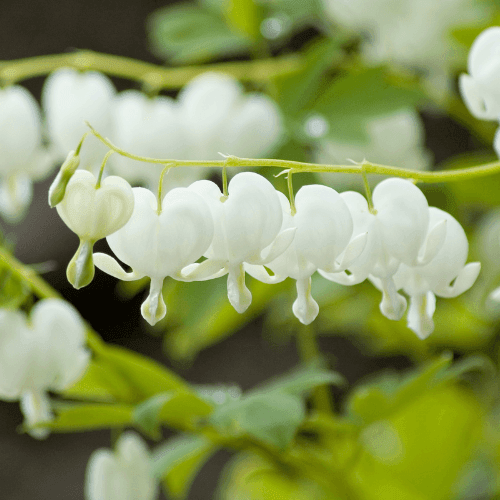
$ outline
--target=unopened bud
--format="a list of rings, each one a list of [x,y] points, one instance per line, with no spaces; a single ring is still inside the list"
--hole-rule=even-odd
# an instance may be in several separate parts
[[[80,161],[79,156],[74,151],[70,151],[66,159],[62,165],[57,175],[49,189],[49,194],[48,198],[50,207],[53,208],[63,200],[66,190],[67,185],[73,175],[79,166]]]

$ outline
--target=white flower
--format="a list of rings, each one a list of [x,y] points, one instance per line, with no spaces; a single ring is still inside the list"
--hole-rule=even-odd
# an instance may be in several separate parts
[[[76,148],[84,133],[89,130],[84,121],[87,121],[103,135],[109,135],[111,122],[110,110],[115,93],[114,87],[110,79],[98,72],[81,72],[67,67],[54,72],[46,79],[42,93],[42,103],[45,114],[49,136],[56,154],[63,160],[69,151]],[[83,145],[81,153],[81,166],[86,169],[94,169],[98,167],[107,149],[93,136],[88,136]]]
[[[117,257],[132,268],[132,272],[126,273],[110,255],[99,253],[94,254],[95,265],[103,271],[121,280],[135,280],[147,276],[151,279],[150,292],[146,301],[142,304],[141,311],[144,318],[153,325],[165,316],[166,310],[162,295],[163,280],[168,276],[178,279],[184,279],[181,275],[182,268],[193,263],[200,258],[210,245],[213,235],[213,221],[209,208],[200,196],[186,188],[176,188],[168,192],[162,202],[161,213],[158,213],[157,199],[152,192],[144,188],[133,188],[134,209],[129,221],[119,230],[107,237],[108,244]]]
[[[95,242],[113,233],[125,225],[132,213],[134,206],[134,197],[130,186],[122,177],[110,176],[102,180],[100,187],[97,187],[97,180],[93,174],[85,170],[78,170],[72,176],[66,187],[64,198],[56,207],[61,218],[70,229],[80,237],[80,247],[68,266],[67,273],[68,280],[72,283],[75,288],[80,288],[90,283],[94,275],[94,267],[92,259],[92,250]]]
[[[37,102],[27,90],[20,86],[10,86],[0,90],[0,213],[8,220],[14,222],[22,217],[31,200],[32,194],[32,181],[43,177],[48,174],[53,164],[52,158],[42,146],[41,125],[40,111]]]
[[[70,304],[58,299],[47,299],[39,302],[32,308],[29,320],[22,311],[0,309],[0,398],[10,401],[19,399],[27,423],[29,427],[51,419],[50,402],[46,393],[50,391],[58,392],[68,388],[82,376],[89,362],[90,354],[85,348],[85,327],[76,310]],[[28,432],[35,437],[42,438],[48,436],[48,429],[32,429]]]
[[[422,339],[426,338],[434,329],[432,318],[435,308],[436,296],[448,298],[457,296],[469,289],[474,283],[480,271],[480,263],[476,262],[465,265],[468,252],[468,243],[464,230],[458,222],[450,214],[432,206],[429,210],[429,231],[442,221],[446,221],[446,234],[444,242],[435,256],[426,265],[418,266],[409,266],[402,263],[394,277],[394,281],[397,289],[403,289],[410,297],[410,306],[408,312],[408,326]]]
[[[281,115],[276,104],[266,95],[256,92],[244,94],[242,85],[228,75],[208,72],[193,79],[180,93],[178,99],[178,112],[179,126],[183,129],[186,139],[188,159],[200,160],[219,159],[218,151],[235,156],[255,158],[268,154],[277,145],[282,135]]]
[[[376,213],[370,213],[366,199],[361,194],[354,192],[347,192],[340,194],[349,208],[354,222],[353,236],[367,232],[367,243],[360,257],[348,268],[350,274],[319,271],[324,277],[341,284],[350,285],[362,282],[370,275],[379,279],[383,297],[380,306],[381,312],[390,319],[400,319],[406,309],[406,300],[397,291],[393,278],[400,264],[403,263],[410,266],[426,264],[434,257],[443,243],[446,230],[445,221],[438,221],[429,232],[429,210],[426,198],[418,188],[407,180],[392,178],[383,181],[377,185],[373,193],[373,203]]]
[[[243,313],[251,304],[251,294],[245,284],[245,276],[244,263],[255,264],[264,264],[273,260],[289,246],[293,238],[294,230],[290,229],[280,232],[283,217],[278,193],[269,181],[255,173],[246,172],[235,175],[229,184],[227,200],[214,182],[202,180],[194,183],[188,189],[201,195],[208,204],[215,224],[213,241],[204,254],[207,260],[200,264],[194,264],[183,271],[183,276],[188,279],[199,280],[221,276],[228,273],[227,289],[229,301],[238,312]]]
[[[487,18],[491,9],[485,4],[463,0],[421,0],[417,1],[403,0],[372,0],[368,3],[364,0],[324,0],[325,10],[335,21],[369,36],[362,46],[362,50],[367,59],[376,63],[389,61],[436,72],[447,72],[453,65],[461,62],[462,56],[458,43],[450,36],[450,32],[456,27],[479,25]]]
[[[177,102],[170,98],[161,96],[150,98],[138,91],[126,91],[118,94],[112,110],[113,126],[112,137],[115,144],[126,149],[134,154],[154,158],[167,158],[176,159],[187,158],[190,152],[185,131],[179,125],[179,112]],[[142,163],[122,156],[118,156],[112,160],[114,170],[133,184],[143,184],[151,190],[156,190],[159,182],[160,175],[164,165]],[[194,168],[172,168],[164,178],[163,186],[164,191],[176,187],[185,187],[201,177],[204,169]]]
[[[352,219],[347,205],[335,190],[322,185],[309,185],[301,188],[295,198],[296,213],[292,215],[289,201],[281,192],[279,194],[283,212],[283,221],[282,230],[294,228],[295,236],[292,242],[285,252],[265,265],[275,273],[273,277],[269,276],[263,266],[245,265],[245,269],[249,274],[262,281],[273,283],[290,277],[296,280],[297,298],[293,305],[293,313],[304,324],[309,324],[315,319],[320,309],[311,294],[311,276],[318,268],[330,272],[341,272],[356,259],[362,251],[366,242],[366,235],[362,234],[347,248],[350,241],[353,229]],[[342,255],[342,263],[335,262]]]
[[[85,494],[86,500],[155,500],[158,495],[158,484],[152,474],[150,453],[144,441],[136,434],[130,431],[121,435],[117,442],[115,452],[105,449],[96,450],[91,456],[87,466],[85,488]]]
[[[345,164],[352,160],[360,163],[366,159],[372,162],[385,165],[394,165],[413,170],[427,170],[431,163],[431,156],[424,146],[424,128],[418,113],[412,109],[403,109],[390,114],[376,117],[366,122],[366,131],[368,138],[366,143],[351,142],[329,139],[323,139],[317,142],[318,147],[315,153],[315,163]],[[362,179],[360,175],[336,173],[320,173],[319,176],[321,181],[338,189],[363,189]],[[368,175],[370,180],[376,177]],[[377,182],[382,180],[378,175]]]
[[[500,116],[500,90],[499,86],[500,78],[500,27],[491,27],[482,32],[475,40],[470,50],[468,58],[468,68],[469,74],[461,74],[459,81],[461,94],[471,114],[480,119],[491,120],[498,120]]]

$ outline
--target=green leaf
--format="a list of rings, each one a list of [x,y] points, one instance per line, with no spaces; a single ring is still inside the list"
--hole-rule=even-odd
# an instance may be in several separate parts
[[[13,274],[11,270],[2,266],[0,269],[0,307],[7,309],[18,309],[26,300],[30,296],[31,292],[28,286],[23,281]]]
[[[289,446],[305,417],[305,405],[303,399],[306,393],[315,387],[329,383],[342,384],[345,380],[338,374],[314,366],[300,369],[254,389],[238,400],[233,400],[216,407],[210,418],[210,422],[236,437],[243,435],[248,435],[279,449],[283,450]]]
[[[260,35],[260,26],[262,19],[262,8],[253,0],[226,0],[224,12],[226,20],[231,27],[237,32],[247,37],[252,40],[257,40]]]
[[[413,88],[405,88],[394,85],[389,81],[384,68],[371,68],[337,77],[320,96],[314,104],[312,111],[324,116],[330,123],[330,128],[328,136],[340,140],[361,142],[366,140],[366,121],[374,117],[390,114],[404,108],[413,108],[426,101],[426,97],[420,90]]]
[[[154,475],[158,478],[163,478],[163,483],[167,496],[176,500],[180,500],[186,498],[192,483],[198,471],[217,449],[215,445],[202,436],[177,436],[168,440],[157,448],[153,453],[153,469]]]
[[[178,314],[171,319],[180,326],[168,332],[164,339],[167,352],[173,359],[185,361],[194,359],[198,352],[228,337],[260,314],[268,307],[270,299],[289,285],[289,283],[282,283],[270,286],[247,277],[247,285],[252,294],[252,304],[244,314],[237,313],[227,299],[227,278],[223,277],[213,280],[190,283],[179,283],[175,290],[166,300],[168,310]]]
[[[63,392],[63,395],[68,398],[79,399],[86,399],[107,401],[115,399],[119,400],[128,399],[130,394],[126,385],[122,382],[120,378],[112,380],[110,371],[105,369],[102,365],[94,360],[91,360],[85,373],[77,382]]]
[[[145,433],[153,439],[160,439],[161,436],[160,427],[159,415],[162,408],[172,397],[173,393],[164,393],[153,396],[136,407],[133,412],[133,417],[134,423],[138,425]]]
[[[252,390],[252,393],[271,392],[275,391],[289,394],[295,396],[302,396],[316,387],[322,385],[331,384],[339,386],[345,386],[346,380],[341,374],[318,367],[313,367],[302,368],[280,377],[273,381],[267,383],[260,388]]]
[[[500,174],[496,174],[466,180],[462,181],[449,183],[447,187],[452,193],[455,198],[457,205],[472,205],[478,208],[485,209],[489,209],[500,205],[500,191],[498,187],[500,184]],[[480,154],[469,154],[456,157],[438,166],[440,170],[458,169],[470,167],[497,161],[497,157],[492,153],[486,153]]]
[[[300,397],[275,391],[251,394],[237,401],[233,401],[222,405],[216,408],[209,421],[223,432],[234,437],[240,437],[246,435],[251,436],[267,444],[282,450],[286,449],[293,439],[298,428],[305,418],[305,405]]]
[[[278,103],[285,114],[296,117],[297,115],[302,116],[311,110],[312,101],[317,99],[320,94],[321,88],[325,83],[325,75],[328,69],[332,67],[338,57],[342,53],[340,49],[342,40],[338,38],[321,38],[310,43],[303,51],[303,69],[298,73],[276,78],[276,82],[278,97]]]
[[[96,357],[97,361],[101,362],[106,368],[111,370],[123,380],[131,390],[132,402],[140,402],[159,393],[182,390],[187,392],[191,392],[188,384],[181,378],[167,368],[145,356],[139,354],[127,349],[120,347],[107,345],[105,349],[99,352]]]
[[[184,3],[156,10],[148,19],[148,37],[152,52],[158,57],[167,59],[173,63],[181,64],[206,62],[215,58],[231,56],[249,51],[251,45],[248,39],[233,32],[219,16],[212,10],[194,5]]]
[[[351,392],[347,405],[347,413],[356,421],[360,421],[364,424],[383,419],[415,400],[431,388],[436,386],[440,380],[438,375],[450,366],[453,358],[451,354],[445,353],[423,369],[402,377],[398,374],[390,373],[381,374],[371,383],[362,385]]]
[[[56,410],[57,415],[53,421],[42,425],[42,426],[57,432],[75,432],[111,428],[119,428],[132,424],[132,419],[133,407],[128,405],[118,404],[63,404],[59,410]]]
[[[208,416],[212,411],[212,406],[207,402],[193,393],[180,391],[178,392],[168,392],[155,395],[142,403],[135,408],[133,416],[134,420],[140,427],[145,432],[154,439],[161,437],[160,432],[160,425],[165,424],[178,429],[191,429],[196,425],[197,421]]]

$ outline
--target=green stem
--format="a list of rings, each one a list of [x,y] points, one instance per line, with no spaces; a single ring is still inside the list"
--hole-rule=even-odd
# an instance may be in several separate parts
[[[104,170],[105,167],[109,158],[114,152],[115,151],[111,150],[106,153],[106,154],[101,165],[96,185],[96,189],[99,189],[101,185],[101,182]]]
[[[239,80],[246,81],[265,82],[278,75],[292,74],[300,71],[303,65],[302,57],[295,55],[264,59],[255,61],[240,61],[198,66],[189,66],[170,68],[124,57],[90,51],[77,51],[73,53],[39,56],[17,60],[0,62],[0,80],[5,83],[12,84],[32,77],[43,76],[63,67],[70,67],[80,70],[91,70],[98,71],[114,76],[140,82],[146,85],[151,89],[179,89],[196,76],[207,71],[215,71],[227,73]]]
[[[209,167],[238,167],[242,168],[259,167],[273,167],[290,170],[289,174],[309,172],[330,172],[358,174],[372,174],[393,176],[410,179],[416,182],[432,183],[465,181],[474,178],[500,173],[500,161],[485,164],[477,166],[460,169],[432,172],[418,171],[366,162],[361,165],[341,165],[321,164],[275,159],[259,159],[241,158],[234,156],[229,156],[222,160],[191,160],[157,159],[132,154],[114,145],[111,141],[100,134],[87,123],[93,134],[111,149],[122,156],[138,161],[155,164],[161,164],[172,163],[171,168],[188,166]]]
[[[293,217],[296,213],[295,201],[294,196],[292,177],[293,173],[292,175],[291,169],[287,175],[287,184],[289,196],[290,205],[291,209],[291,214]]]
[[[313,324],[306,325],[300,324],[296,337],[297,347],[301,361],[306,364],[316,361],[321,357],[321,354],[318,346]],[[333,413],[333,407],[329,388],[326,385],[315,388],[313,392],[313,402],[316,409],[325,413],[329,414]]]
[[[163,180],[165,175],[171,167],[171,166],[172,165],[169,164],[165,165],[160,175],[158,187],[158,198],[157,202],[158,206],[157,210],[157,214],[160,215],[162,211],[162,190]]]
[[[363,167],[364,163],[363,161],[362,168],[362,175],[368,206],[370,213],[376,215],[376,210],[374,209],[371,190],[366,173],[365,169]]]

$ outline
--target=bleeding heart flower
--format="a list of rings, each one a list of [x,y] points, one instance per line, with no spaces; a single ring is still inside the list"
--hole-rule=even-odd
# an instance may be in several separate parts
[[[25,313],[18,310],[10,310],[0,309],[0,398],[10,401],[19,399],[28,427],[50,420],[52,416],[47,391],[58,392],[68,388],[82,376],[89,362],[90,354],[85,348],[85,327],[77,311],[68,303],[58,299],[47,299],[39,302],[32,308],[29,321]],[[42,428],[28,430],[34,437],[41,438],[46,437],[50,431]]]
[[[61,218],[70,229],[79,236],[80,240],[79,248],[68,266],[67,273],[68,280],[72,283],[75,288],[80,288],[90,283],[94,275],[94,266],[92,258],[92,250],[95,242],[113,233],[125,225],[133,212],[134,204],[134,199],[131,186],[123,179],[116,176],[105,177],[98,187],[94,174],[84,170],[77,170],[66,185],[64,198],[56,207]]]
[[[186,188],[176,188],[167,193],[163,200],[159,211],[156,197],[152,192],[144,188],[133,188],[133,195],[135,200],[134,209],[129,221],[119,230],[107,237],[108,244],[117,257],[132,268],[132,272],[126,273],[115,259],[106,254],[98,253],[94,254],[95,265],[103,271],[119,279],[127,281],[134,280],[147,276],[151,279],[150,292],[146,301],[142,304],[141,311],[144,317],[152,326],[166,315],[166,308],[162,295],[163,280],[168,276],[182,280],[186,278],[180,274],[183,268],[199,259],[206,251],[212,241],[214,226],[210,210],[202,197]]]

